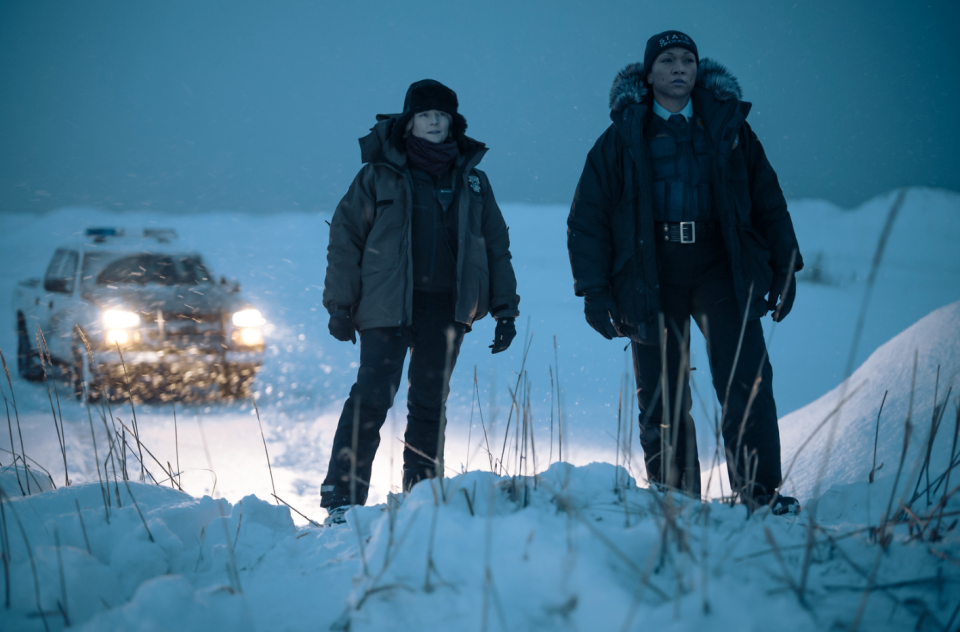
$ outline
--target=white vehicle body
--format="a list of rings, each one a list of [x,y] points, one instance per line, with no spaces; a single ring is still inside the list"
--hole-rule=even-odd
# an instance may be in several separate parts
[[[69,370],[79,398],[85,390],[91,400],[105,394],[114,399],[129,396],[146,399],[180,400],[196,398],[199,391],[215,389],[222,396],[246,396],[263,359],[264,343],[259,327],[264,323],[259,312],[243,299],[236,284],[215,279],[198,254],[177,246],[173,230],[146,229],[129,238],[120,229],[88,229],[87,236],[61,245],[54,253],[43,277],[23,280],[14,289],[13,304],[18,335],[18,367],[23,377],[36,380],[43,376],[40,353],[48,353],[51,365]]]

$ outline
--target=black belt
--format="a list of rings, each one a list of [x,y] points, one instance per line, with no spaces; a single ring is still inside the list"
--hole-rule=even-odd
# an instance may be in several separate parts
[[[688,244],[706,239],[719,233],[717,221],[680,222],[676,223],[664,222],[655,224],[655,231],[658,240]]]

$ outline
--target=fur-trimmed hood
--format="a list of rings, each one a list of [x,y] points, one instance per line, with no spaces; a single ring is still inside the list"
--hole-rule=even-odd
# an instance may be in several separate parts
[[[398,126],[403,125],[403,114],[377,114],[377,122],[371,129],[371,133],[359,139],[361,150],[361,161],[365,163],[388,162],[399,168],[403,168],[407,161],[405,146],[399,147],[395,144]],[[458,143],[460,154],[456,161],[458,165],[478,152],[487,150],[485,144],[461,133],[455,139]]]
[[[615,112],[620,111],[631,105],[648,101],[649,90],[643,63],[637,62],[624,67],[615,77],[610,93],[610,109]],[[702,58],[699,63],[695,89],[699,88],[709,91],[717,100],[724,101],[732,99],[742,100],[742,91],[736,78],[723,65],[708,58]]]

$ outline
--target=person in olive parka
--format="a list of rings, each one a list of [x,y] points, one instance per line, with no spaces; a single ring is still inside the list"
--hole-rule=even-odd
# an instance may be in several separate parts
[[[486,175],[476,168],[487,150],[484,144],[465,136],[466,121],[459,111],[455,91],[434,80],[421,80],[408,87],[402,114],[380,115],[370,134],[360,140],[363,166],[335,211],[330,230],[323,304],[330,313],[329,331],[337,340],[356,342],[356,331],[360,333],[360,363],[357,380],[346,400],[334,439],[329,467],[321,488],[321,504],[338,523],[349,506],[366,502],[373,459],[380,441],[379,432],[399,386],[405,357],[410,352],[407,424],[403,457],[403,486],[405,491],[421,479],[434,476],[437,459],[442,459],[440,420],[447,374],[453,370],[463,338],[475,322],[490,312],[497,321],[492,353],[504,351],[516,335],[514,320],[520,314],[507,228]]]
[[[577,296],[584,296],[586,321],[605,338],[626,337],[631,340],[640,416],[641,438],[648,478],[653,484],[700,494],[700,472],[689,390],[689,366],[681,366],[691,315],[706,338],[714,387],[722,407],[722,433],[732,490],[747,502],[769,503],[778,514],[799,509],[795,499],[776,495],[781,482],[780,441],[770,366],[759,319],[772,309],[775,322],[789,314],[797,291],[793,274],[804,266],[780,184],[756,135],[746,121],[751,105],[742,99],[739,83],[721,64],[700,57],[693,39],[678,31],[667,31],[649,39],[642,63],[629,65],[617,75],[610,93],[611,125],[589,152],[568,219],[568,247]]]

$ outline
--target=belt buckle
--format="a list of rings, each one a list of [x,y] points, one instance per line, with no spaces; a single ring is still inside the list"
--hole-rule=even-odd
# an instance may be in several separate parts
[[[688,222],[680,222],[680,243],[686,244],[695,243],[696,239],[696,224],[693,220]]]

